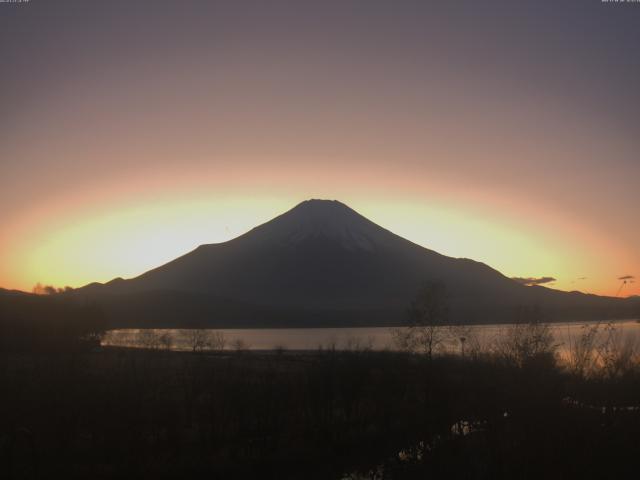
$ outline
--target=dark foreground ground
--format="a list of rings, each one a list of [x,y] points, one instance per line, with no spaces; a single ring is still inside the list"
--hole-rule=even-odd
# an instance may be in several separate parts
[[[362,478],[410,479],[414,478],[485,479],[637,478],[640,473],[640,411],[632,408],[640,404],[640,376],[636,367],[610,377],[586,378],[564,372],[548,357],[533,358],[521,365],[492,357],[474,358],[428,358],[417,355],[367,352],[257,353],[208,354],[155,351],[106,350],[92,353],[3,354],[0,359],[0,478],[194,478],[319,479]]]

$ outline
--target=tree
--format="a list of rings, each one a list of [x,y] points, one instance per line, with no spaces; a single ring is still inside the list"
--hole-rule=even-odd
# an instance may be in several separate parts
[[[217,351],[221,351],[225,349],[226,343],[226,339],[224,336],[223,332],[219,331],[210,332],[210,349]]]
[[[165,331],[160,335],[159,339],[160,343],[165,350],[169,351],[172,349],[173,343],[173,338],[170,332],[169,331]]]
[[[70,286],[66,286],[63,288],[57,288],[51,285],[42,285],[39,281],[32,289],[32,293],[39,295],[52,295],[64,293],[67,293],[73,290]]]
[[[233,341],[231,345],[234,350],[239,354],[249,349],[249,344],[246,342],[241,338],[238,338]]]
[[[393,333],[396,344],[402,349],[408,351],[425,353],[430,360],[434,352],[449,338],[449,333],[445,327],[447,323],[449,310],[445,285],[439,282],[427,282],[420,289],[408,310],[409,326],[403,329],[396,329]]]
[[[184,332],[186,343],[194,353],[208,349],[219,351],[223,350],[226,344],[226,341],[222,332],[203,329],[191,329]]]

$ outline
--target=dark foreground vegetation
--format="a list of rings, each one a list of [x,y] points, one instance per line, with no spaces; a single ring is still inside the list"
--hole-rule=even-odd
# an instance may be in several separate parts
[[[172,352],[170,342],[152,342],[147,349],[106,349],[98,346],[105,325],[100,310],[89,304],[56,298],[12,294],[0,300],[0,479],[84,478],[351,479],[532,479],[637,478],[640,452],[640,369],[637,350],[631,343],[618,342],[613,327],[588,327],[572,347],[569,358],[560,360],[547,327],[535,322],[516,325],[489,350],[474,349],[472,339],[458,329],[455,336],[466,343],[465,355],[449,356],[435,354],[444,330],[435,327],[436,308],[423,309],[422,319],[398,335],[405,353],[374,352],[356,344],[351,351],[322,350],[297,354],[283,349],[268,353],[247,352],[241,347],[225,350],[222,336],[216,352],[205,352],[200,331],[194,331],[192,352]]]
[[[0,359],[0,383],[3,389],[0,406],[0,465],[2,478],[190,478],[384,478],[635,478],[640,450],[640,373],[628,368],[622,375],[587,377],[558,368],[549,356],[538,356],[518,365],[497,357],[436,357],[378,352],[244,353],[217,354],[113,349],[95,352],[33,354],[3,353]]]

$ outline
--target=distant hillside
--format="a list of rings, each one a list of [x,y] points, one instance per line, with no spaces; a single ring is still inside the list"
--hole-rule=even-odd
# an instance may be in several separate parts
[[[0,296],[18,296],[31,295],[33,294],[29,293],[17,290],[11,290],[0,288]]]
[[[107,326],[103,313],[97,304],[63,294],[47,295],[37,295],[23,292],[0,289],[0,352],[31,352],[83,350],[92,348],[99,344],[99,336]]]

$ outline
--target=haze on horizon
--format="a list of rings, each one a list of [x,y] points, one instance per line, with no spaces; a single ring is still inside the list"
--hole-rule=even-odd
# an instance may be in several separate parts
[[[482,261],[511,277],[556,279],[553,288],[616,295],[625,276],[640,277],[639,162],[640,4],[616,4],[575,0],[418,2],[356,1],[297,2],[199,1],[32,1],[21,4],[0,4],[0,58],[4,67],[0,94],[0,199],[4,216],[0,236],[0,287],[29,290],[37,282],[64,287],[137,275],[202,245],[230,239],[310,198],[338,199],[392,232],[445,255]],[[640,283],[627,283],[620,295],[640,294]]]

